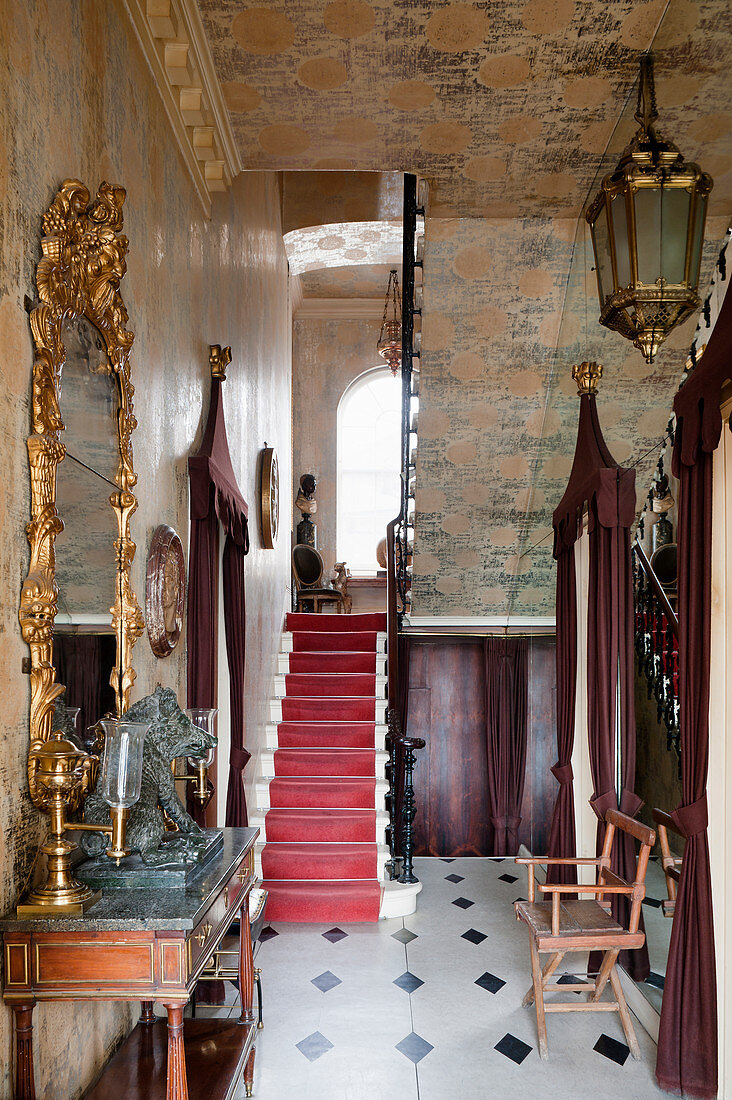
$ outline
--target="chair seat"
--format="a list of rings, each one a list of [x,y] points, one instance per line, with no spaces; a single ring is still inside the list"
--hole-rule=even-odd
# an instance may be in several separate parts
[[[623,928],[596,901],[564,901],[559,908],[559,931],[556,935],[552,933],[551,901],[537,902],[516,901],[515,906],[517,917],[525,922],[537,940],[540,950],[562,948],[562,940],[592,938],[592,948],[618,946],[630,949],[642,946],[645,937],[642,932],[631,933]],[[566,945],[565,950],[582,950],[582,943]]]
[[[322,587],[304,587],[299,590],[299,598],[308,598],[313,596],[326,597],[330,597],[334,599],[342,599],[342,593],[335,589]]]

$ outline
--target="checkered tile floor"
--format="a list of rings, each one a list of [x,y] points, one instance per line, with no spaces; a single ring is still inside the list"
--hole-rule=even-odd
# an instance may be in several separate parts
[[[257,1042],[255,1096],[262,1100],[282,1100],[291,1095],[304,1100],[480,1100],[489,1096],[507,1100],[537,1094],[569,1098],[642,1100],[663,1095],[654,1084],[655,1046],[639,1024],[635,1024],[644,1059],[636,1063],[629,1054],[617,1016],[564,1014],[548,1018],[550,1060],[543,1064],[538,1057],[534,1011],[520,1006],[530,981],[527,931],[514,918],[512,903],[525,887],[524,872],[507,859],[417,859],[416,872],[424,885],[417,913],[407,919],[339,927],[279,924],[264,931],[255,962],[263,971],[265,1028]],[[584,971],[584,958],[567,956],[564,967],[567,975]],[[234,1100],[244,1098],[243,1085]]]

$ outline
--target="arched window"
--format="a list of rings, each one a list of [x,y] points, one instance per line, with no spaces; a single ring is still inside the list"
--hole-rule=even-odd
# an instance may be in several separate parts
[[[398,514],[400,497],[401,385],[387,368],[375,368],[364,373],[347,387],[339,403],[337,417],[337,559],[346,562],[353,573],[375,573],[377,569],[376,546],[385,535],[386,524]]]

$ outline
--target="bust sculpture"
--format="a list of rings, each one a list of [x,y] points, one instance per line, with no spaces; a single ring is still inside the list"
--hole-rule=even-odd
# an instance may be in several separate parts
[[[313,474],[308,473],[301,476],[300,481],[300,487],[295,502],[295,506],[302,513],[302,518],[297,527],[297,543],[311,546],[317,549],[316,529],[310,517],[317,513],[317,502],[314,497],[317,486],[316,479]]]

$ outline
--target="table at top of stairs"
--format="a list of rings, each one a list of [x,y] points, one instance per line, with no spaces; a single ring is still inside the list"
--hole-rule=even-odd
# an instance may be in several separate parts
[[[265,889],[269,890],[268,917],[269,921],[337,922],[378,920],[381,897],[381,879],[386,855],[384,798],[388,789],[385,779],[385,710],[386,706],[385,645],[386,617],[382,612],[355,616],[299,614],[288,615],[272,709],[273,724],[268,735],[269,752],[262,757],[263,776],[258,789],[262,841],[261,863]]]

